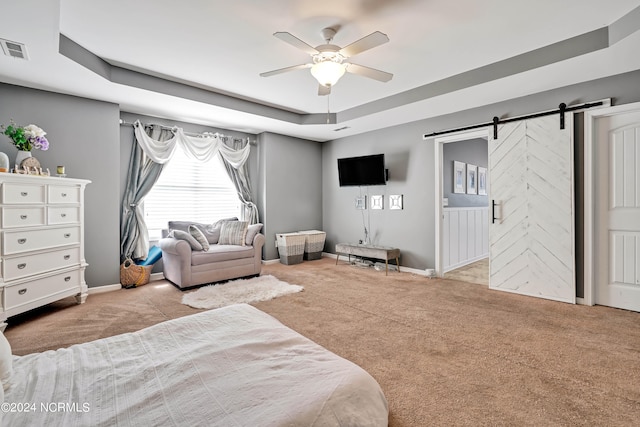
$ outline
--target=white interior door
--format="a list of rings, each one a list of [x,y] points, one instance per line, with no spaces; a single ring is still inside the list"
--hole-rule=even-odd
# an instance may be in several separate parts
[[[490,198],[496,203],[495,212],[497,219],[491,222],[489,229],[490,277],[489,288],[543,298],[575,303],[574,181],[573,166],[573,144],[572,115],[567,113],[565,130],[560,130],[558,114],[533,119],[507,123],[498,127],[498,139],[489,138],[489,162]]]
[[[629,310],[640,311],[640,111],[636,111],[597,118],[594,124],[595,144],[595,228],[594,251],[596,288],[595,303]]]

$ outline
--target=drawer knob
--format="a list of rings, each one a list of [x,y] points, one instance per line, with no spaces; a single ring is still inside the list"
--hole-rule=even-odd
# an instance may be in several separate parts
[[[26,238],[22,238],[17,240],[19,244],[23,244],[26,243],[27,239]]]
[[[64,260],[69,260],[70,259],[70,255],[64,255]]]
[[[67,217],[66,216],[66,213],[62,213],[61,216],[63,218]]]
[[[21,196],[25,197],[28,196],[28,192],[21,192]]]
[[[71,233],[65,233],[64,236],[65,238],[69,238],[71,235]]]
[[[27,215],[23,214],[19,216],[21,217],[20,218],[23,220],[27,219]]]
[[[20,289],[18,292],[19,295],[24,295],[27,291],[27,289]]]
[[[22,263],[17,265],[18,269],[23,269],[25,268],[27,264],[26,263]]]
[[[63,197],[67,197],[67,193],[61,193],[62,198]]]
[[[65,282],[69,282],[71,280],[71,276],[66,276],[64,279]]]

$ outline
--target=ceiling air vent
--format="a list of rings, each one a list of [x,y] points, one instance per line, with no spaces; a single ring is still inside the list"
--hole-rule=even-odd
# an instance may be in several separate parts
[[[0,44],[5,55],[15,58],[29,60],[25,45],[20,43],[7,40],[3,39],[0,39]]]

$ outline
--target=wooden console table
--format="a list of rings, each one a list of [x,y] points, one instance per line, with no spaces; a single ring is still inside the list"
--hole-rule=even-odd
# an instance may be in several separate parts
[[[345,254],[349,256],[349,262],[352,255],[383,260],[385,261],[385,274],[388,275],[388,261],[394,259],[395,259],[398,272],[400,272],[399,258],[400,254],[400,250],[396,248],[385,246],[359,244],[339,243],[336,246],[336,264],[337,266],[340,254]]]

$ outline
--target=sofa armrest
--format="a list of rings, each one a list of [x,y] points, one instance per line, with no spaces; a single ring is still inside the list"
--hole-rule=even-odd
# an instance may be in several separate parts
[[[165,253],[176,255],[190,259],[192,250],[188,242],[187,241],[168,237],[169,238],[164,238],[159,241],[158,245],[164,254]]]
[[[252,244],[253,247],[259,250],[261,250],[265,243],[265,237],[262,233],[257,233],[254,237]]]

